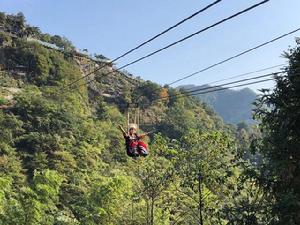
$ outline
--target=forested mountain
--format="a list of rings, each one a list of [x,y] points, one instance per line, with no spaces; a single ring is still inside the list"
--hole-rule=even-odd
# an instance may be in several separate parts
[[[206,103],[214,109],[223,119],[226,123],[237,124],[241,122],[253,123],[253,104],[257,97],[257,94],[249,88],[244,88],[239,90],[225,90],[203,94],[199,94],[198,96],[202,101]],[[204,86],[188,85],[178,87],[187,90],[193,90],[201,88],[207,89],[208,88],[212,88],[213,91],[213,86],[203,85]]]
[[[127,72],[116,72],[110,60],[101,55],[91,56],[77,50],[70,41],[57,35],[43,34],[38,28],[27,25],[23,14],[11,15],[0,13],[0,157],[0,225],[65,225],[82,224],[86,225],[107,224],[174,224],[299,224],[299,158],[296,150],[299,145],[299,114],[292,112],[299,112],[299,79],[292,76],[293,68],[299,65],[299,47],[286,54],[291,59],[290,74],[278,79],[278,92],[265,94],[257,103],[257,117],[262,121],[261,130],[243,123],[229,127],[208,107],[196,98],[173,98],[181,94],[180,90],[160,86],[152,82],[135,78]],[[140,129],[153,132],[148,139],[150,154],[147,158],[132,159],[126,155],[124,141],[118,124],[126,125],[126,111],[132,116],[140,116]],[[273,106],[271,112],[266,109],[265,104]],[[284,85],[294,87],[287,90]]]

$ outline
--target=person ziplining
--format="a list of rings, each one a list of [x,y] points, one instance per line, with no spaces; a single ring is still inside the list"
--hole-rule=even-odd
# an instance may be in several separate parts
[[[148,155],[149,155],[148,147],[146,143],[141,140],[152,132],[148,132],[143,134],[137,134],[137,125],[135,124],[131,124],[130,123],[128,132],[127,133],[124,129],[120,124],[119,127],[123,134],[125,141],[127,155],[130,157],[138,157],[140,156],[145,157]]]

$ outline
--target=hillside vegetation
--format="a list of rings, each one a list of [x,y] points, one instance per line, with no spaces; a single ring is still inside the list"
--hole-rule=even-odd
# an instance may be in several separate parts
[[[0,34],[0,66],[1,70],[0,123],[0,224],[7,225],[69,225],[82,224],[86,225],[101,224],[212,224],[297,224],[299,220],[299,158],[296,151],[299,145],[299,114],[290,114],[299,111],[299,78],[288,75],[279,79],[275,93],[266,93],[257,103],[257,115],[262,122],[262,134],[257,127],[252,128],[243,123],[235,127],[226,125],[212,110],[195,98],[169,98],[180,91],[170,88],[163,88],[152,82],[135,78],[125,72],[113,72],[106,76],[108,71],[113,71],[114,65],[76,52],[70,41],[55,35],[44,34],[37,29],[26,24],[22,13],[15,16],[2,13],[0,17],[0,25],[4,28]],[[140,103],[141,130],[153,131],[148,140],[151,156],[134,160],[126,155],[123,137],[116,125],[126,125],[126,111],[129,103]],[[287,53],[291,60],[291,75],[294,67],[299,66],[299,46]],[[70,87],[69,83],[80,78],[99,66],[103,68]],[[28,35],[55,44],[58,48],[27,39]],[[271,112],[263,106],[273,104]],[[285,86],[294,88],[286,90]],[[278,103],[279,98],[284,104]],[[280,119],[272,120],[273,116]]]

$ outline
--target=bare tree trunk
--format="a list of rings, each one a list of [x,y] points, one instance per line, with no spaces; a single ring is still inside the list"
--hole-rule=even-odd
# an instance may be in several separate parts
[[[154,225],[154,201],[155,201],[153,197],[151,199],[151,223],[149,224]]]
[[[149,225],[150,225],[149,212],[149,200],[147,197],[146,200],[147,211],[146,214],[147,212],[146,219],[146,224]]]
[[[131,224],[134,225],[134,205],[133,200],[132,198],[131,209]]]
[[[198,208],[199,212],[199,219],[200,217],[199,225],[203,225],[202,209],[203,207],[202,196],[201,181],[201,175],[199,170],[198,177],[198,186],[199,202]]]

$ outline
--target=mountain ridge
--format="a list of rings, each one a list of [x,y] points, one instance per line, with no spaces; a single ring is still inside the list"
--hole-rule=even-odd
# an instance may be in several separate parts
[[[207,104],[214,109],[217,114],[221,116],[226,123],[237,124],[241,122],[245,122],[251,124],[256,123],[252,118],[253,103],[258,95],[254,91],[249,88],[244,88],[239,90],[227,89],[208,93],[200,94],[196,95],[200,100]],[[210,90],[214,90],[223,87],[219,86],[201,85],[200,86],[189,84],[191,85],[182,85],[177,88],[186,91],[191,91],[204,88],[204,92]]]

